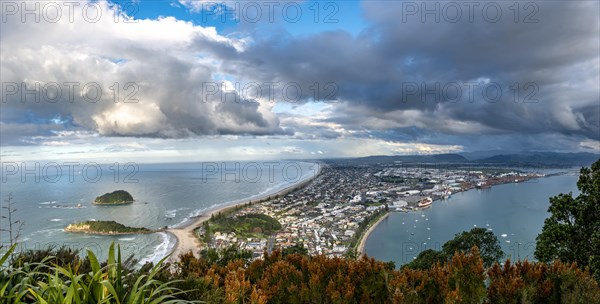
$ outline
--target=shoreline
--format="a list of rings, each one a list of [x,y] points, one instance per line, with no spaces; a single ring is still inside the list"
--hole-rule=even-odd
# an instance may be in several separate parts
[[[255,203],[260,203],[271,197],[283,196],[306,185],[319,175],[322,169],[322,165],[318,163],[314,163],[317,167],[316,173],[305,179],[272,193],[267,193],[249,198],[242,199],[237,201],[225,203],[221,206],[211,210],[207,210],[199,216],[190,219],[191,221],[178,228],[170,228],[162,230],[176,239],[175,244],[171,250],[166,253],[170,256],[168,260],[177,261],[180,255],[191,251],[195,257],[199,257],[198,253],[201,248],[201,244],[195,235],[194,231],[202,225],[206,221],[210,219],[213,214],[215,215],[222,212],[228,212],[237,208],[245,205],[250,202]]]
[[[360,239],[360,241],[358,245],[356,250],[357,252],[357,258],[359,258],[365,255],[366,255],[365,248],[367,239],[374,229],[379,225],[381,221],[388,217],[389,215],[392,211],[388,211],[383,215],[375,222],[371,225],[369,227],[363,234]]]
[[[120,206],[133,204],[136,201],[134,200],[135,201],[130,201],[114,203],[99,203],[95,201],[94,201],[90,204],[97,206]]]
[[[380,222],[392,212],[397,212],[390,210],[383,216],[377,221],[371,225],[367,231],[363,234],[359,243],[356,250],[357,252],[357,256],[360,257],[366,255],[365,249],[366,241],[371,233]],[[483,189],[479,189],[475,187],[467,189],[462,191],[456,193],[465,193],[472,190],[485,190],[493,188],[493,187],[507,184],[511,184],[511,182],[505,182],[507,183],[502,183],[491,185],[490,187]],[[549,174],[544,176],[533,178],[535,179],[546,178],[556,176],[565,175],[565,172],[558,172],[560,173]],[[442,201],[442,199],[437,199],[432,202],[433,203]],[[416,210],[411,210],[407,212],[412,212]]]

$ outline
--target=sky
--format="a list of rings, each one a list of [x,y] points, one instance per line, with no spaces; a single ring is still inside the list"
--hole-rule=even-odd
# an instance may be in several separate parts
[[[4,161],[53,160],[78,160],[158,162],[218,160],[301,159],[383,155],[450,153],[496,150],[517,151],[600,152],[600,9],[598,1],[553,1],[533,2],[491,1],[450,2],[424,1],[245,1],[139,0],[62,2],[8,1],[1,2],[0,45],[0,75],[2,86],[0,109],[0,155]]]

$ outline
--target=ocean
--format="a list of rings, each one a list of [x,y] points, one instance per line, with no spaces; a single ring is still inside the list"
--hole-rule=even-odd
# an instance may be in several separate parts
[[[113,220],[128,226],[156,229],[164,227],[179,227],[186,224],[191,218],[209,210],[274,193],[314,176],[318,171],[318,164],[296,161],[260,161],[256,162],[216,162],[165,164],[146,164],[124,163],[109,164],[83,163],[78,164],[57,162],[37,163],[2,163],[0,194],[3,206],[10,192],[12,196],[16,210],[12,220],[22,220],[25,224],[20,239],[22,249],[38,249],[50,246],[64,246],[81,249],[91,249],[102,258],[106,257],[109,245],[112,241],[120,244],[123,257],[133,254],[142,263],[149,261],[157,262],[169,252],[175,244],[175,238],[163,232],[144,235],[129,235],[107,236],[67,233],[62,230],[70,223],[89,220]],[[134,204],[119,206],[98,206],[92,204],[96,196],[117,190],[127,190],[135,199]],[[0,243],[5,244],[9,242],[8,234],[3,231],[0,235]],[[7,219],[2,219],[2,228],[7,228]],[[2,209],[2,215],[6,215],[6,209]]]
[[[507,258],[533,260],[537,235],[541,232],[544,221],[548,216],[549,198],[558,194],[571,192],[575,195],[579,194],[576,184],[579,175],[572,173],[570,174],[537,179],[521,183],[512,183],[494,186],[488,189],[475,189],[455,194],[448,200],[435,201],[430,208],[408,213],[394,212],[380,222],[371,233],[366,241],[365,250],[368,256],[384,261],[394,261],[397,267],[410,262],[422,251],[428,249],[439,250],[445,242],[453,238],[455,234],[477,227],[485,228],[493,232],[499,240]]]

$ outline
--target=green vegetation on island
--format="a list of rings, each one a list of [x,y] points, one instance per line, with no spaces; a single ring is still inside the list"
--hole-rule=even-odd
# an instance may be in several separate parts
[[[101,205],[120,205],[133,203],[134,200],[130,193],[124,190],[118,190],[111,193],[107,193],[103,195],[96,197],[94,204]]]
[[[208,234],[217,232],[226,233],[234,232],[239,237],[262,237],[266,235],[271,235],[283,228],[281,225],[276,219],[264,214],[257,214],[253,213],[251,214],[247,214],[236,216],[226,216],[218,214],[218,215],[211,217],[210,221],[205,223],[204,230],[210,232]]]
[[[107,234],[111,235],[124,234],[137,234],[152,233],[153,231],[149,229],[145,228],[129,227],[114,221],[86,221],[68,225],[64,230],[67,232],[88,233],[91,234]]]

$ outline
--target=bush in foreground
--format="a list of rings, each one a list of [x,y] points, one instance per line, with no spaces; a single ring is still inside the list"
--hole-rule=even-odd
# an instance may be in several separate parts
[[[359,260],[295,254],[284,255],[278,251],[265,255],[263,259],[251,262],[241,259],[230,260],[225,266],[195,258],[191,253],[182,255],[181,261],[173,265],[170,272],[163,272],[162,280],[183,280],[173,286],[182,289],[195,289],[192,293],[181,294],[180,298],[206,301],[210,303],[600,303],[600,288],[588,270],[580,270],[576,264],[565,264],[558,261],[551,264],[522,262],[514,264],[507,260],[503,267],[496,263],[487,270],[476,246],[467,252],[457,252],[449,259],[424,269],[403,268],[397,271],[387,263],[364,257]]]
[[[75,258],[69,262],[64,260],[64,257],[73,254],[60,249],[62,257],[46,256],[39,261],[29,262],[40,257],[32,252],[19,256],[15,262],[8,266],[3,266],[0,270],[0,303],[121,303],[184,303],[188,302],[175,297],[184,293],[171,285],[179,283],[175,281],[165,283],[158,280],[154,277],[165,268],[164,260],[146,272],[138,272],[135,277],[127,277],[128,272],[124,269],[119,246],[115,255],[114,244],[109,247],[109,253],[106,265],[102,267],[93,252],[87,250],[87,257],[83,259]],[[15,247],[14,245],[0,260],[0,266],[5,264]]]
[[[92,252],[88,250],[86,258],[79,258],[75,252],[62,250],[45,252],[30,251],[18,256],[13,264],[0,268],[0,303],[187,303],[191,302],[226,303],[584,303],[600,303],[600,288],[587,269],[582,271],[577,265],[556,261],[550,264],[506,261],[502,267],[497,263],[487,269],[476,245],[467,252],[458,251],[450,258],[421,269],[407,267],[397,270],[391,264],[364,257],[360,259],[332,258],[292,253],[283,254],[279,251],[264,255],[262,260],[249,261],[250,256],[232,247],[222,252],[206,253],[197,259],[190,253],[181,255],[179,262],[170,264],[163,260],[155,266],[148,264],[137,270],[133,269],[130,261],[121,261],[119,249],[110,246],[108,260],[101,265]],[[0,260],[3,266],[11,251]]]

